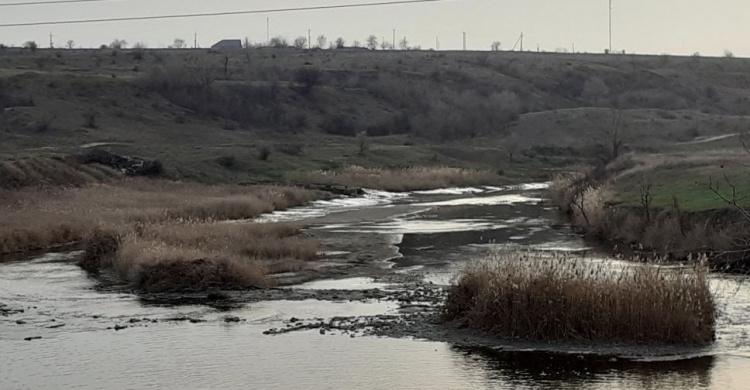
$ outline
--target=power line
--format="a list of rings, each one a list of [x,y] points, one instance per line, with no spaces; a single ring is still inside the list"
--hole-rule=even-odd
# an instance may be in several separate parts
[[[118,22],[123,21],[155,20],[204,17],[239,15],[276,13],[302,11],[339,9],[348,8],[357,8],[368,7],[425,3],[445,2],[454,0],[399,0],[401,1],[379,2],[363,3],[299,7],[257,10],[233,11],[207,13],[181,14],[150,16],[85,19],[61,21],[50,21],[0,24],[0,27],[18,27],[48,25],[83,24],[88,23]],[[70,1],[86,1],[84,0],[67,0]]]
[[[78,3],[101,2],[116,1],[114,0],[56,0],[52,1],[38,1],[26,2],[4,3],[0,3],[0,7],[17,6],[25,6],[48,5],[63,4]]]

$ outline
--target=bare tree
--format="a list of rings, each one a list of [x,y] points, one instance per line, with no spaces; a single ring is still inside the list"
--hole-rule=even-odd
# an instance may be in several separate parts
[[[276,48],[285,48],[289,46],[286,38],[282,36],[278,36],[271,38],[271,39],[269,43],[270,46]]]
[[[391,43],[385,40],[383,40],[380,44],[380,48],[383,50],[392,50],[393,48]]]
[[[352,47],[356,48],[360,48],[361,46],[361,42],[359,40],[355,40],[352,45]]]
[[[75,42],[72,40],[68,40],[66,46],[69,50],[72,50],[75,46]]]
[[[363,131],[357,135],[357,140],[359,148],[359,155],[364,155],[369,148],[369,141],[368,137],[367,132]]]
[[[293,44],[295,48],[300,49],[305,49],[307,45],[307,38],[303,36],[296,37]]]
[[[639,202],[643,208],[645,218],[647,223],[651,221],[651,209],[653,201],[653,197],[652,192],[653,185],[650,179],[644,174],[643,174],[640,179],[639,187],[640,191],[640,198]],[[676,205],[676,198],[674,201]]]
[[[336,39],[335,44],[335,48],[338,49],[342,49],[346,47],[346,42],[343,37],[340,37]]]
[[[402,50],[409,50],[409,42],[405,36],[399,43],[399,48]]]
[[[123,49],[127,47],[128,43],[126,40],[115,39],[110,43],[109,47],[112,49],[118,50]]]
[[[175,38],[172,45],[170,45],[170,48],[177,49],[183,49],[187,47],[187,45],[185,40],[180,38]]]
[[[378,40],[376,36],[374,35],[370,35],[367,40],[367,42],[366,44],[368,49],[373,50],[377,50],[378,46]]]
[[[518,150],[520,143],[520,139],[517,133],[513,132],[506,140],[506,145],[507,161],[510,163],[516,162],[514,158]]]
[[[32,52],[36,52],[36,51],[38,47],[37,43],[34,41],[26,41],[23,46],[25,49],[29,49]]]
[[[493,41],[491,45],[491,50],[494,51],[500,51],[501,46],[501,42],[499,41]]]
[[[598,144],[604,149],[606,154],[605,159],[605,163],[608,163],[618,158],[621,154],[626,141],[627,135],[623,129],[623,119],[622,110],[613,108],[611,111],[612,121],[610,125],[599,128],[594,136],[597,140]]]
[[[326,46],[327,42],[327,38],[325,35],[321,35],[317,37],[317,48],[324,49]]]
[[[730,189],[729,194],[724,193],[721,181],[714,181],[713,178],[709,177],[708,189],[724,202],[739,212],[746,221],[750,223],[750,211],[742,205],[746,204],[748,197],[746,196],[743,197],[739,195],[737,185],[732,182],[726,175],[723,176],[724,182]]]

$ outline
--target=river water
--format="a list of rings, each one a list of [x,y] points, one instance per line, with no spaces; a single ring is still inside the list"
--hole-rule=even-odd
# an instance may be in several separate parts
[[[720,310],[716,344],[711,347],[671,354],[628,354],[628,358],[582,354],[548,346],[517,349],[466,348],[448,343],[406,339],[365,337],[334,332],[322,334],[315,330],[272,336],[262,334],[270,328],[283,328],[291,317],[303,319],[400,314],[399,304],[385,300],[347,301],[341,300],[261,301],[226,307],[207,304],[156,304],[122,291],[102,289],[72,262],[77,253],[59,253],[0,263],[0,302],[7,309],[24,310],[0,316],[0,389],[206,389],[210,388],[293,389],[648,389],[750,389],[750,288],[745,277],[715,275],[712,280]],[[372,192],[366,198],[317,203],[309,207],[265,216],[262,221],[292,220],[306,224],[312,232],[387,235],[399,253],[384,266],[394,273],[408,274],[435,284],[447,284],[466,262],[479,259],[498,248],[518,247],[562,251],[589,255],[597,253],[559,221],[555,211],[545,207],[540,198],[542,186],[532,185],[513,188],[457,189],[400,195]],[[311,282],[297,287],[301,290],[399,288],[366,277]],[[241,322],[225,322],[226,316],[239,317]],[[115,325],[128,327],[115,331]]]

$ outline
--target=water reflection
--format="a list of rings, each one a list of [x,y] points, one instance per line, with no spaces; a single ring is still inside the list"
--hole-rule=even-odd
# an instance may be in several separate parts
[[[715,358],[711,356],[676,361],[644,362],[624,360],[607,357],[530,352],[504,352],[485,348],[475,349],[452,347],[455,364],[460,365],[463,372],[483,372],[488,389],[513,388],[564,389],[644,389],[709,388],[712,384],[712,373],[715,363]]]

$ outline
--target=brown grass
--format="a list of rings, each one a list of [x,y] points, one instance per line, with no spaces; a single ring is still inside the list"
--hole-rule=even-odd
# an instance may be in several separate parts
[[[247,187],[231,185],[207,185],[159,181],[146,179],[129,179],[113,184],[96,184],[78,188],[30,188],[0,191],[0,253],[25,252],[40,250],[84,240],[99,226],[120,228],[137,224],[182,221],[209,221],[253,218],[263,213],[304,204],[321,195],[317,193],[296,188],[268,186]]]
[[[132,231],[123,236],[116,232],[94,235],[87,243],[86,250],[80,262],[81,266],[91,271],[112,270],[123,280],[128,282],[138,289],[153,292],[195,290],[203,290],[214,287],[231,288],[268,287],[271,283],[267,276],[268,272],[283,272],[300,269],[300,264],[317,258],[318,243],[299,237],[299,227],[287,224],[269,224],[188,222],[184,223],[167,223],[155,225],[139,225]]]
[[[704,345],[714,341],[715,317],[715,302],[708,283],[706,266],[697,266],[691,270],[678,270],[638,265],[622,268],[606,263],[592,263],[573,257],[518,254],[498,254],[490,260],[472,265],[463,271],[456,285],[452,286],[445,310],[446,319],[463,319],[473,328],[494,333],[504,337],[538,341],[581,341]]]
[[[491,172],[478,170],[444,167],[418,167],[393,169],[375,168],[367,168],[356,166],[350,166],[341,170],[335,171],[323,171],[291,173],[286,177],[290,180],[306,183],[335,184],[397,192],[413,191],[465,186],[490,185],[498,183],[499,177]]]
[[[683,212],[675,202],[671,210],[664,210],[650,206],[648,215],[644,206],[608,205],[605,200],[613,197],[607,184],[590,185],[586,174],[578,173],[558,176],[551,187],[549,194],[551,201],[570,216],[572,224],[585,234],[634,246],[644,252],[650,252],[659,257],[665,256],[672,259],[683,259],[692,254],[712,254],[711,261],[717,261],[716,266],[726,267],[725,261],[718,261],[720,256],[736,252],[741,252],[749,246],[747,238],[750,233],[750,225],[735,211],[727,208],[716,210],[697,212]],[[735,266],[739,271],[747,268],[739,260]]]

